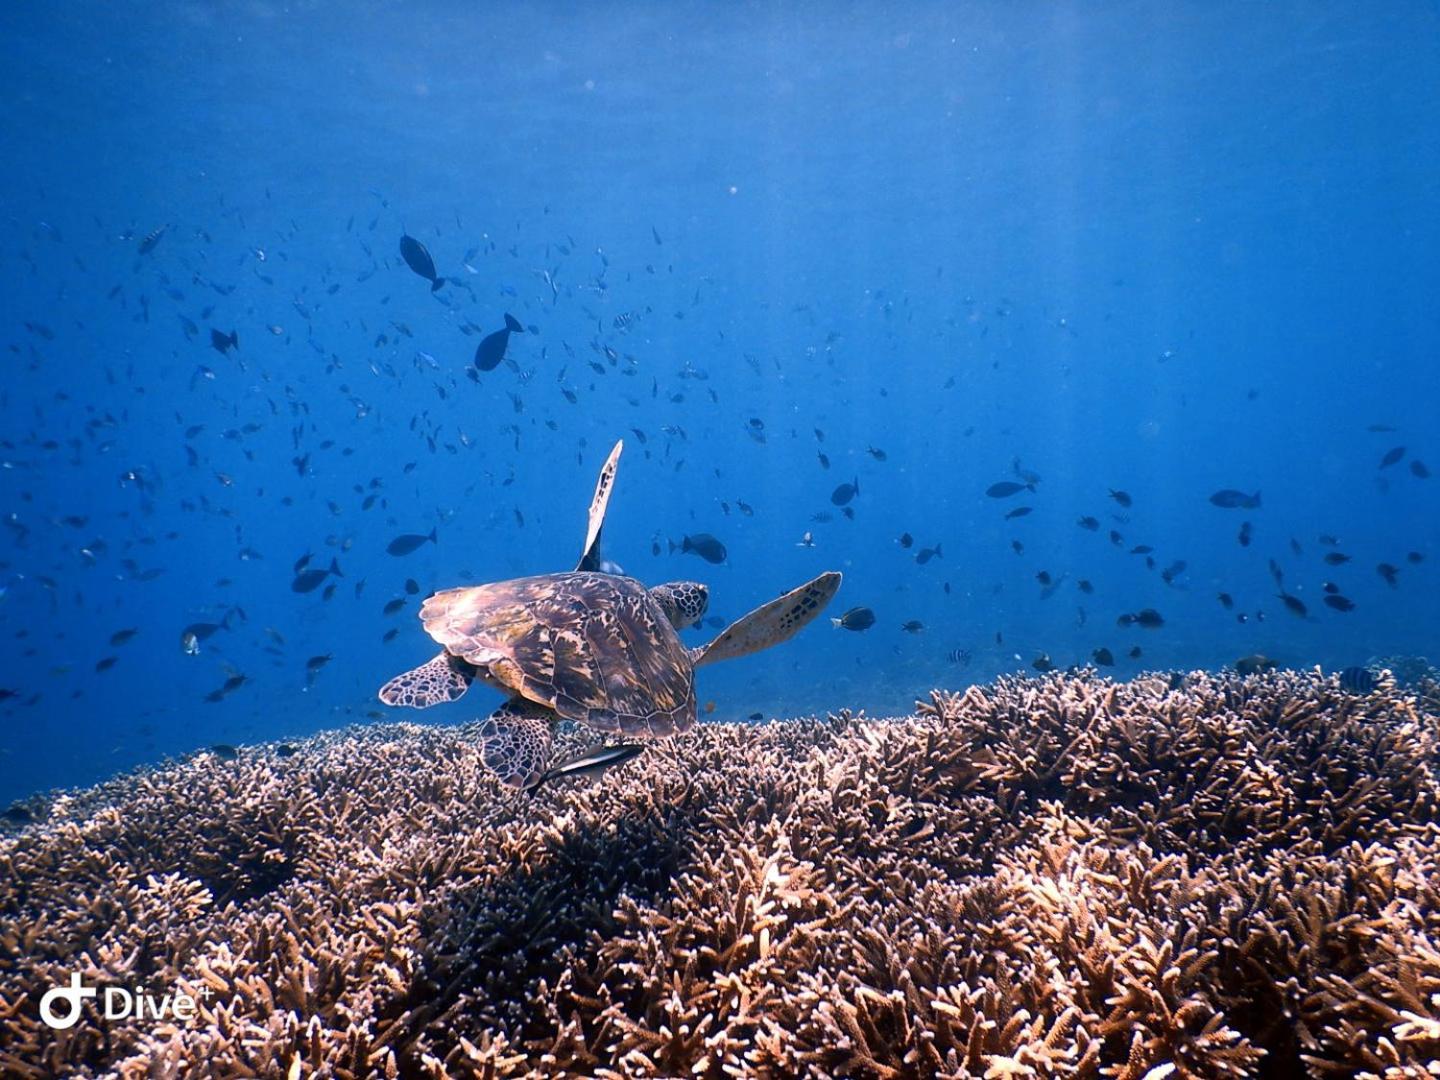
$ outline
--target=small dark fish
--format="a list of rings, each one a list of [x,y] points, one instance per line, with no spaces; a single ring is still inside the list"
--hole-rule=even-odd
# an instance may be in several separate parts
[[[897,542],[904,549],[908,549],[912,547],[914,542],[913,537],[907,532],[901,535]]]
[[[1380,682],[1368,668],[1360,666],[1351,666],[1345,668],[1338,673],[1338,678],[1341,688],[1356,695],[1366,695],[1375,690]]]
[[[571,776],[586,776],[599,774],[608,768],[629,761],[645,750],[644,744],[621,744],[616,746],[601,747],[569,759],[548,769],[529,790],[532,794],[548,781]]]
[[[1407,553],[1406,560],[1413,565],[1417,565],[1423,562],[1425,557],[1420,551],[1411,551]]]
[[[719,539],[707,532],[685,536],[678,546],[673,540],[669,541],[669,552],[673,554],[676,550],[697,555],[706,561],[716,565],[724,563],[728,557],[727,549]]]
[[[1252,527],[1250,521],[1244,521],[1241,526],[1237,537],[1238,541],[1241,546],[1249,546],[1252,538]]]
[[[1427,466],[1420,459],[1412,459],[1410,463],[1410,471],[1416,477],[1422,479],[1430,478],[1431,473]]]
[[[0,813],[0,818],[12,824],[21,825],[27,825],[33,823],[36,819],[35,815],[25,806],[17,801]]]
[[[1397,587],[1398,568],[1388,563],[1381,563],[1377,565],[1377,572],[1386,582],[1391,587]]]
[[[753,712],[746,717],[751,721],[757,723],[764,720],[764,714],[760,712]]]
[[[1088,595],[1094,593],[1094,585],[1087,579],[1081,579],[1077,581],[1077,586],[1080,591]]]
[[[523,326],[511,314],[504,315],[505,326],[483,338],[477,346],[474,357],[474,365],[479,371],[486,372],[494,370],[504,358],[507,349],[509,336],[513,333],[523,331]]]
[[[1255,675],[1274,670],[1278,667],[1278,662],[1261,654],[1253,654],[1236,660],[1234,665],[1237,673],[1243,676]]]
[[[1036,580],[1043,586],[1048,586],[1052,584],[1053,580],[1052,576],[1048,571],[1042,570],[1036,574]]]
[[[1100,524],[1099,520],[1091,516],[1085,516],[1077,519],[1077,525],[1089,531],[1098,531]]]
[[[968,666],[971,659],[971,655],[970,650],[958,647],[947,654],[947,659],[951,662],[961,666]]]
[[[437,545],[437,529],[433,528],[428,534],[402,534],[391,541],[387,546],[386,550],[389,555],[399,557],[407,556],[415,551],[427,542]]]
[[[111,669],[118,661],[118,657],[111,656],[100,659],[94,666],[95,672],[102,672]]]
[[[1323,601],[1326,605],[1339,612],[1348,612],[1354,610],[1355,604],[1350,600],[1344,596],[1337,593],[1332,593],[1324,597]]]
[[[138,245],[138,254],[145,255],[151,253],[158,245],[169,227],[168,223],[158,227],[145,236]]]
[[[1217,595],[1217,599],[1226,610],[1233,610],[1234,602],[1230,594],[1222,592]]]
[[[329,568],[321,569],[313,568],[305,570],[294,577],[291,587],[293,591],[299,593],[309,593],[318,587],[328,577],[332,575],[339,577],[344,576],[339,569],[337,561],[333,557]]]
[[[1221,508],[1230,509],[1242,508],[1247,509],[1257,509],[1261,507],[1261,493],[1257,491],[1251,495],[1234,489],[1225,489],[1216,492],[1209,497],[1211,504]]]
[[[1006,520],[1014,519],[1028,515],[1034,510],[1029,506],[1022,506],[1013,509],[1004,516]]]
[[[223,355],[238,347],[238,332],[233,330],[227,335],[212,327],[211,332],[211,341],[212,347]]]
[[[1121,506],[1128,508],[1132,506],[1132,498],[1127,492],[1114,489],[1109,489],[1109,494],[1111,498]]]
[[[1092,658],[1097,666],[1114,666],[1114,657],[1110,650],[1102,647],[1097,649],[1092,652]]]
[[[239,756],[239,752],[237,748],[232,745],[223,743],[212,744],[208,749],[210,753],[223,760],[232,761],[236,760]]]
[[[834,628],[842,628],[852,631],[863,631],[873,626],[877,620],[873,611],[867,607],[853,607],[839,617],[830,619]]]
[[[1305,618],[1308,614],[1308,608],[1299,598],[1293,595],[1282,591],[1276,594],[1277,598],[1281,599],[1287,610],[1298,617]]]
[[[817,452],[817,457],[821,467],[828,470],[830,467],[830,462],[828,456],[822,452]]]
[[[1040,672],[1045,673],[1055,670],[1055,666],[1048,654],[1042,653],[1031,662],[1031,667]]]
[[[126,628],[113,633],[110,638],[110,645],[115,646],[122,645],[133,639],[139,631],[135,628]]]
[[[1350,561],[1350,556],[1337,551],[1333,551],[1325,553],[1323,560],[1327,565],[1334,566],[1338,566]]]
[[[412,579],[407,579],[404,585],[404,589],[407,595],[417,595],[419,592],[419,584]]]
[[[428,250],[421,242],[406,234],[401,237],[399,244],[399,251],[406,264],[414,273],[431,282],[431,292],[438,291],[445,283],[445,279],[437,275],[435,264]]]
[[[923,622],[916,620],[910,620],[900,626],[903,631],[913,634],[923,632],[925,628]]]
[[[857,478],[849,483],[844,483],[835,488],[831,495],[830,500],[835,506],[844,506],[851,502],[853,498],[860,494],[860,490]]]
[[[1406,452],[1406,447],[1401,446],[1393,448],[1384,454],[1379,463],[1379,468],[1383,469],[1398,463],[1404,456]]]
[[[275,751],[276,755],[283,758],[287,758],[292,756],[298,752],[299,748],[293,744],[287,743],[282,743],[276,747]]]
[[[917,564],[924,565],[936,557],[943,557],[942,547],[938,543],[935,547],[922,549],[916,554],[915,559]]]
[[[385,604],[382,610],[382,614],[388,616],[396,614],[405,607],[407,602],[404,597],[399,597],[391,600]]]
[[[333,659],[332,654],[324,654],[309,658],[306,663],[306,668],[307,672],[317,672],[321,669]]]
[[[1002,481],[990,485],[986,490],[985,494],[992,498],[1007,498],[1026,490],[1034,492],[1036,486],[1032,483],[1021,483],[1013,481]]]
[[[887,455],[884,450],[870,446],[867,451],[875,460],[883,462],[887,460]]]
[[[1117,618],[1117,624],[1125,626],[1134,625],[1149,629],[1159,628],[1164,625],[1164,618],[1156,609],[1146,608],[1138,612],[1123,614]]]
[[[1339,594],[1339,587],[1334,582],[1327,581],[1322,584],[1323,591],[1328,594]]]
[[[1140,646],[1136,645],[1131,647],[1127,654],[1130,659],[1139,659],[1142,655],[1142,650]]]

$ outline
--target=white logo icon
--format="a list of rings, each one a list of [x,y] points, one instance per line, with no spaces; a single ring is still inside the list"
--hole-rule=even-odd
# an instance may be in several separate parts
[[[40,1002],[40,1012],[42,1020],[52,1029],[63,1030],[71,1027],[79,1020],[83,1000],[87,998],[95,998],[99,992],[94,988],[83,986],[79,973],[72,973],[69,987],[54,987],[43,995]],[[64,998],[65,1010],[63,1014],[56,1014],[56,1002]]]
[[[158,997],[143,987],[131,989],[108,985],[104,990],[101,1015],[106,1021],[126,1019],[164,1021],[168,1018],[181,1021],[193,1020],[197,1010],[195,999],[189,994],[176,991]],[[84,985],[78,972],[71,974],[69,987],[53,987],[42,996],[39,1007],[41,1019],[53,1030],[66,1030],[79,1021],[84,1000],[97,998],[101,994],[97,988]],[[208,986],[201,989],[200,995],[208,1000],[210,993]]]

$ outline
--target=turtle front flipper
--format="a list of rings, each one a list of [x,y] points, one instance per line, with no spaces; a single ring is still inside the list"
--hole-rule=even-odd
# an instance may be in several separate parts
[[[842,575],[838,572],[828,572],[754,610],[732,624],[707,645],[693,651],[693,663],[697,668],[706,664],[747,655],[787,640],[821,613],[840,586]]]
[[[518,697],[505,702],[480,724],[479,732],[482,742],[482,757],[486,766],[496,773],[501,782],[522,790],[532,788],[541,782],[548,766],[552,747],[551,726],[556,716],[550,709]]]
[[[593,572],[599,570],[601,561],[600,550],[600,539],[607,507],[613,488],[624,440],[616,443],[606,461],[598,478],[589,513],[585,546],[576,570]]]
[[[476,669],[464,660],[443,651],[427,662],[390,680],[379,691],[379,699],[387,705],[425,708],[456,700],[466,692],[475,677]]]

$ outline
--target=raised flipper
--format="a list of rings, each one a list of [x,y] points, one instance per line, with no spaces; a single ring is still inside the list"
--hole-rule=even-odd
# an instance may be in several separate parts
[[[504,784],[524,790],[536,787],[545,775],[551,753],[551,726],[556,716],[550,709],[517,696],[504,703],[480,724],[478,731],[482,741],[482,759]]]
[[[387,705],[425,708],[456,700],[464,694],[474,680],[476,669],[464,660],[443,651],[423,665],[394,677],[381,688],[378,698]]]
[[[606,511],[613,488],[619,460],[623,447],[623,439],[615,444],[599,475],[589,512],[587,535],[584,549],[576,571],[599,571],[601,562],[600,541]]]
[[[840,586],[842,575],[838,572],[828,572],[752,611],[732,624],[707,645],[692,651],[693,664],[697,668],[706,664],[747,655],[787,640],[821,613]]]

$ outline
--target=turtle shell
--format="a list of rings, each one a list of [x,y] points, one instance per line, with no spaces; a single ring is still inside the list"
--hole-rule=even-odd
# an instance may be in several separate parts
[[[639,581],[605,573],[575,572],[535,576],[438,592],[425,601],[419,614],[426,631],[450,653],[476,666],[487,681],[551,708],[562,717],[607,732],[663,737],[692,726],[696,717],[693,661],[661,608]]]

